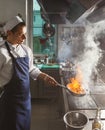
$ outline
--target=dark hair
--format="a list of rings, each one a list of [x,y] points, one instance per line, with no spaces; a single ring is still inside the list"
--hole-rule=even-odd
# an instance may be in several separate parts
[[[25,22],[20,22],[20,23],[15,26],[15,27],[10,30],[14,33],[18,30],[18,27],[22,26],[20,27],[25,26],[26,26]]]

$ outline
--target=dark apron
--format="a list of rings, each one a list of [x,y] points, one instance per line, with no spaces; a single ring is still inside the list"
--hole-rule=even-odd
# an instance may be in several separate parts
[[[11,53],[9,47],[7,43],[5,43],[5,44],[10,55],[12,57],[13,65],[14,70],[13,75],[9,83],[4,86],[4,92],[0,99],[0,130],[30,130],[30,124],[31,108],[30,95],[30,91],[29,70],[29,61],[28,56],[26,57],[20,57],[15,59]]]

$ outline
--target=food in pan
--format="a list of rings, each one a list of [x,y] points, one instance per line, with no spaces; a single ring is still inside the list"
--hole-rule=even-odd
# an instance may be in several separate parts
[[[85,94],[85,90],[84,89],[78,81],[79,80],[77,80],[74,78],[72,78],[70,83],[67,84],[67,88],[71,91],[76,94]]]

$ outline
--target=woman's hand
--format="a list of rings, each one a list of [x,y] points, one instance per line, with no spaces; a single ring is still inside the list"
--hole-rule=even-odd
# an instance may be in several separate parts
[[[48,75],[47,74],[44,78],[45,83],[46,83],[51,86],[57,86],[58,84],[58,82],[52,77]]]
[[[58,84],[58,83],[54,78],[50,76],[45,73],[41,73],[38,77],[40,79],[44,80],[44,82],[50,86],[57,86]]]

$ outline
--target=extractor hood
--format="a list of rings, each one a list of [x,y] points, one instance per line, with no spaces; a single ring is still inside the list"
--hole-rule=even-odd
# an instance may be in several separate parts
[[[50,21],[51,24],[65,24],[67,19],[70,23],[74,23],[76,21],[85,13],[90,9],[100,3],[104,1],[105,1],[105,0],[37,0],[39,4],[41,7],[41,12],[42,18],[46,21]]]
[[[67,11],[69,7],[69,4],[64,0],[37,0],[41,8],[41,12],[42,18],[46,21],[50,21],[51,24],[59,24],[66,23],[66,17]]]
[[[86,19],[92,23],[95,23],[100,21],[105,20],[105,0],[103,0],[99,3],[98,3],[93,12],[91,14],[90,13]]]

